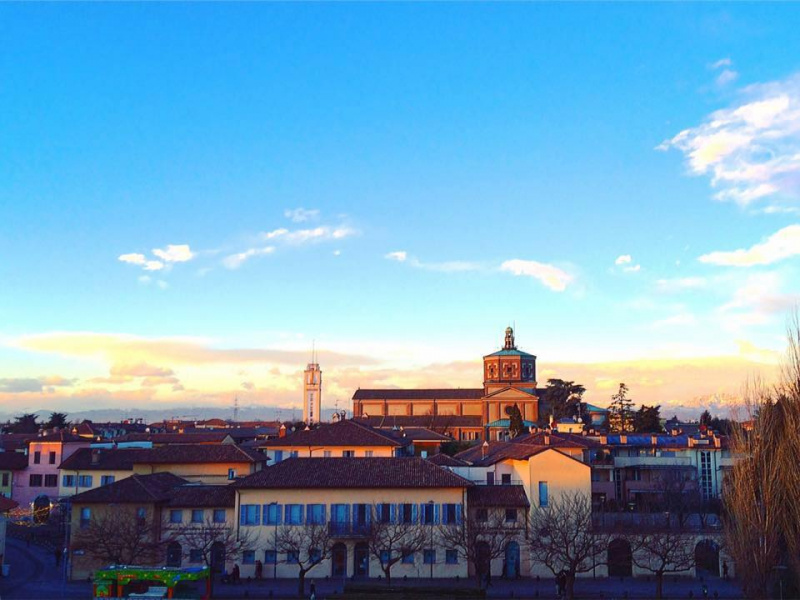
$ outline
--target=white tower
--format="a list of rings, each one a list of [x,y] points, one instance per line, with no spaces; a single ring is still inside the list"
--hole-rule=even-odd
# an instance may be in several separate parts
[[[304,373],[303,400],[303,421],[308,425],[321,423],[322,372],[316,358],[316,353],[312,350],[312,362],[308,364]]]

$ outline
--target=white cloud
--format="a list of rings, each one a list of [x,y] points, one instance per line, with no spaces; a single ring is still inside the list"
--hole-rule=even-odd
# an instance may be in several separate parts
[[[403,262],[407,260],[407,251],[394,251],[386,254],[385,257],[387,259],[396,261]]]
[[[274,252],[275,249],[272,245],[260,248],[253,248],[227,256],[222,260],[222,264],[229,269],[237,269],[248,260],[253,257],[266,255]]]
[[[627,264],[631,263],[632,259],[631,255],[620,255],[615,261],[615,265],[620,265]]]
[[[796,204],[800,201],[800,73],[786,79],[748,86],[739,90],[737,103],[728,108],[714,111],[701,124],[683,131],[662,143],[657,149],[664,150],[674,148],[684,153],[691,174],[709,176],[716,200],[733,202],[746,207],[758,201],[771,205]],[[729,80],[734,76],[723,71],[719,76]]]
[[[660,279],[656,281],[657,291],[665,293],[673,293],[686,290],[702,289],[708,285],[708,280],[702,277],[682,277],[684,278],[664,279]]]
[[[573,277],[564,271],[552,265],[530,260],[512,259],[503,262],[500,267],[501,271],[508,272],[516,276],[525,276],[534,278],[550,289],[556,291],[564,291],[569,283],[572,281]]]
[[[165,265],[161,261],[155,260],[146,260],[143,267],[147,271],[155,271],[162,270]]]
[[[286,209],[284,212],[284,216],[296,223],[304,222],[319,217],[319,209],[306,209],[302,207],[299,207],[294,209]]]
[[[637,264],[625,267],[622,269],[626,272],[639,272],[641,269],[641,265]]]
[[[168,263],[175,262],[186,262],[195,257],[195,255],[187,244],[175,245],[170,244],[164,249],[153,249],[153,254],[163,261]]]
[[[726,57],[719,60],[709,65],[709,68],[713,70],[718,69],[724,67],[731,67],[732,63],[731,59]]]
[[[312,242],[318,242],[334,240],[340,240],[357,234],[358,233],[355,229],[342,225],[336,227],[326,226],[322,226],[310,229],[301,229],[292,231],[285,228],[281,228],[268,232],[262,233],[261,237],[266,240],[284,241],[290,244],[302,244]]]
[[[632,256],[627,254],[618,256],[614,264],[618,266],[623,266],[622,270],[626,272],[637,272],[641,270],[641,265],[637,264],[632,264]]]
[[[333,254],[335,256],[340,256],[341,254],[341,250],[337,250],[339,249],[335,250],[334,249]]]
[[[118,260],[127,263],[137,265],[144,265],[146,261],[146,257],[142,254],[138,253],[129,253],[118,256]]]
[[[717,76],[716,81],[717,85],[724,86],[735,81],[738,77],[738,73],[734,70],[730,69],[725,69]]]
[[[138,277],[139,284],[140,283],[144,285],[149,285],[151,282],[151,277],[147,275],[143,275]]]
[[[700,256],[698,260],[703,263],[726,266],[747,267],[758,265],[767,265],[793,256],[800,255],[800,225],[791,225],[780,230],[769,237],[763,242],[755,245],[748,249],[739,249],[732,251],[717,251]]]

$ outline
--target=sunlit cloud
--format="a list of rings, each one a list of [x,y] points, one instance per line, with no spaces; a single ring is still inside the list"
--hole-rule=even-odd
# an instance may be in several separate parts
[[[569,284],[573,281],[573,277],[561,269],[552,265],[531,260],[513,259],[502,262],[500,270],[514,275],[534,278],[551,290],[559,292],[564,291]]]
[[[623,265],[631,263],[632,259],[631,255],[620,255],[615,261],[615,265]]]
[[[787,79],[749,86],[739,90],[739,101],[729,108],[713,112],[698,126],[684,130],[661,144],[658,149],[664,150],[674,148],[684,153],[692,175],[710,175],[712,187],[716,189],[715,198],[722,201],[732,201],[742,206],[748,206],[758,201],[770,206],[795,205],[800,201],[800,74],[795,74]],[[731,82],[733,75],[723,72],[720,76]]]
[[[739,249],[732,251],[716,251],[700,256],[698,260],[703,263],[726,266],[743,267],[749,267],[759,265],[768,265],[800,254],[800,225],[790,225],[769,236],[766,240],[747,249]]]
[[[169,245],[164,249],[153,249],[153,254],[158,258],[168,263],[179,262],[186,262],[195,257],[195,254],[193,253],[188,245],[182,244],[184,245]]]

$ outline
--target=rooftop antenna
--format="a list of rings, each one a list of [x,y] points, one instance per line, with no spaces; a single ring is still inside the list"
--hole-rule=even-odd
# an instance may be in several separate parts
[[[234,422],[238,422],[239,410],[239,405],[238,396],[235,396],[233,410],[233,420]]]

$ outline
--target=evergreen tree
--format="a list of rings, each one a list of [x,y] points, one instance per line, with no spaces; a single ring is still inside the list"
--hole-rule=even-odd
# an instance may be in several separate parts
[[[509,432],[512,438],[517,437],[525,432],[524,420],[523,420],[521,412],[517,404],[510,407],[506,407],[505,411],[509,418]]]
[[[583,415],[582,395],[586,392],[585,387],[572,381],[568,381],[560,379],[548,379],[548,384],[542,397],[543,403],[547,408],[542,412],[540,421],[547,418],[551,413],[556,420],[567,417],[572,418],[577,418]],[[544,420],[541,424],[545,424]]]
[[[708,410],[704,410],[700,417],[700,425],[703,425],[707,427],[711,427],[712,421],[712,417],[709,411]]]
[[[15,421],[9,428],[10,433],[38,433],[40,426],[38,422],[38,416],[34,413],[26,413],[15,417]]]
[[[658,433],[662,432],[662,428],[660,420],[660,405],[650,406],[642,405],[634,416],[634,430],[638,433]]]
[[[633,401],[627,397],[629,389],[625,383],[620,383],[618,392],[612,396],[612,402],[609,408],[608,418],[610,429],[615,432],[624,433],[633,431],[634,425]]]
[[[60,429],[66,428],[68,424],[67,419],[68,415],[65,413],[56,412],[52,412],[50,415],[49,420],[45,423],[44,428],[51,429],[57,427]]]

